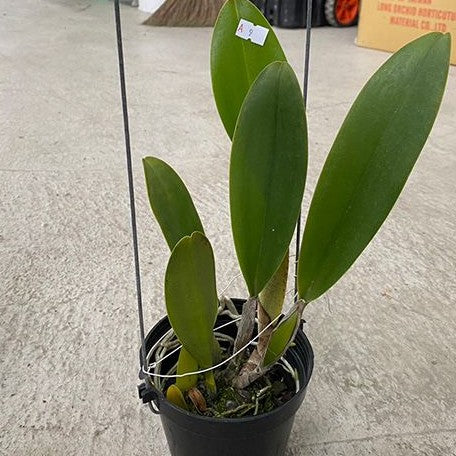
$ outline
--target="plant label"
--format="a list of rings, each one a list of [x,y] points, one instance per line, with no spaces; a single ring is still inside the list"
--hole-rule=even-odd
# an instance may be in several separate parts
[[[258,45],[263,46],[266,40],[269,30],[266,28],[258,25],[256,26],[252,23],[244,19],[241,19],[237,28],[235,35],[245,40],[249,40],[253,43]]]

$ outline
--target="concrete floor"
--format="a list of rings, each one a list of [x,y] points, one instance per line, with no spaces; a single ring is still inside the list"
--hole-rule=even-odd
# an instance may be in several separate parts
[[[112,5],[104,1],[72,0],[0,0],[0,341],[1,386],[0,409],[0,454],[5,455],[168,455],[159,419],[139,403],[136,396],[138,339],[121,116]],[[456,455],[456,211],[456,126],[456,70],[452,67],[446,98],[432,135],[401,198],[381,232],[345,278],[306,313],[307,329],[316,353],[316,367],[306,400],[298,413],[287,456],[423,455],[443,456]],[[133,149],[147,327],[151,326],[164,312],[162,283],[168,250],[148,209],[141,171],[140,157],[150,153],[168,160],[188,183],[216,251],[220,290],[237,274],[228,220],[227,179],[229,144],[215,110],[211,94],[208,61],[210,29],[167,30],[141,27],[142,13],[125,6],[123,13]],[[327,28],[314,31],[309,107],[310,141],[310,169],[305,204],[307,205],[319,171],[343,117],[368,76],[389,56],[384,53],[358,48],[353,44],[357,29],[338,30]],[[277,30],[290,60],[301,76],[304,31]],[[229,289],[232,296],[245,295],[241,279]]]

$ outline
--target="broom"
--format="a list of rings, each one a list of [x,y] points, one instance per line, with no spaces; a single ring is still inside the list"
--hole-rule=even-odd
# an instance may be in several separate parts
[[[179,27],[192,26],[198,27],[213,26],[217,18],[219,12],[226,0],[166,0],[162,6],[151,16],[144,22],[145,25]]]

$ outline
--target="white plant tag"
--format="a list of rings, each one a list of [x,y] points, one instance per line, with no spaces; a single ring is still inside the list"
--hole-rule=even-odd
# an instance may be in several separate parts
[[[245,40],[250,40],[251,42],[261,46],[263,46],[269,33],[269,29],[258,25],[256,26],[252,23],[246,20],[241,19],[237,28],[235,35]]]

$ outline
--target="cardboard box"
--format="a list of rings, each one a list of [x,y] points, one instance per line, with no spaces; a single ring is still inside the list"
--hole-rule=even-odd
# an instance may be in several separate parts
[[[360,46],[389,51],[395,51],[414,39],[431,31],[450,32],[452,36],[452,53],[451,60],[452,64],[456,64],[456,0],[363,0],[361,4],[361,10],[359,24],[357,43]]]

